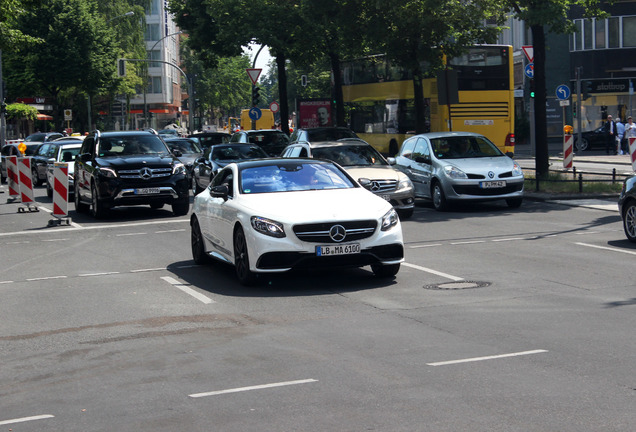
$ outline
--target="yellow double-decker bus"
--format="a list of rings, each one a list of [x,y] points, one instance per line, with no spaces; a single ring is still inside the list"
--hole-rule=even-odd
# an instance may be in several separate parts
[[[514,84],[512,47],[507,45],[476,45],[469,48],[464,55],[447,60],[448,69],[457,74],[458,103],[440,105],[437,78],[433,76],[422,80],[426,111],[425,115],[427,132],[448,131],[465,131],[479,133],[487,137],[505,153],[514,153]],[[410,73],[389,63],[384,55],[343,62],[343,95],[350,126],[358,135],[385,155],[394,156],[405,139],[415,133],[415,111],[413,81]]]

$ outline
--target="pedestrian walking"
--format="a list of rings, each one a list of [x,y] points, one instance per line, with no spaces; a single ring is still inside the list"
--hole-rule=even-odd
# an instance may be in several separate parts
[[[615,123],[616,125],[617,132],[616,137],[616,150],[615,154],[623,154],[622,147],[622,142],[624,135],[625,127],[620,118],[617,118]]]
[[[613,120],[612,116],[608,114],[605,124],[603,125],[603,129],[606,135],[606,139],[605,150],[607,155],[612,154],[616,155],[616,141],[617,131],[616,124]]]

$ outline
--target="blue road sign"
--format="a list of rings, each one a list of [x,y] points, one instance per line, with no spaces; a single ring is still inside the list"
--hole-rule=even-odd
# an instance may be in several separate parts
[[[526,76],[529,78],[534,78],[534,64],[532,63],[528,63],[525,67],[524,71]]]
[[[262,111],[257,107],[252,107],[249,111],[249,118],[252,120],[256,121],[261,118],[262,114]]]
[[[566,85],[562,84],[557,87],[556,91],[556,95],[559,100],[566,100],[570,97],[571,93],[570,88]]]

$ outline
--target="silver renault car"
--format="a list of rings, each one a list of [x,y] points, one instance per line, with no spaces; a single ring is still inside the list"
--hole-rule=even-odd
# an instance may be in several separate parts
[[[524,177],[521,167],[511,158],[503,153],[487,138],[476,133],[460,132],[440,132],[416,135],[405,140],[396,158],[396,167],[407,175],[413,183],[416,197],[432,200],[435,209],[439,211],[447,210],[450,203],[460,201],[488,201],[504,199],[509,207],[516,208],[522,204],[524,189]]]

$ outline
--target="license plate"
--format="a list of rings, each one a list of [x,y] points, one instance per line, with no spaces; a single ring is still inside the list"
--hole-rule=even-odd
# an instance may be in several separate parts
[[[484,182],[480,182],[480,187],[485,189],[488,188],[501,188],[506,187],[506,181],[488,181]]]
[[[341,245],[332,245],[316,246],[316,256],[329,256],[342,255],[355,254],[360,253],[360,244],[345,244]]]
[[[160,188],[140,188],[135,190],[135,194],[141,195],[154,194],[159,194],[160,192]]]
[[[380,195],[381,198],[387,201],[390,201],[391,198],[390,195]]]

